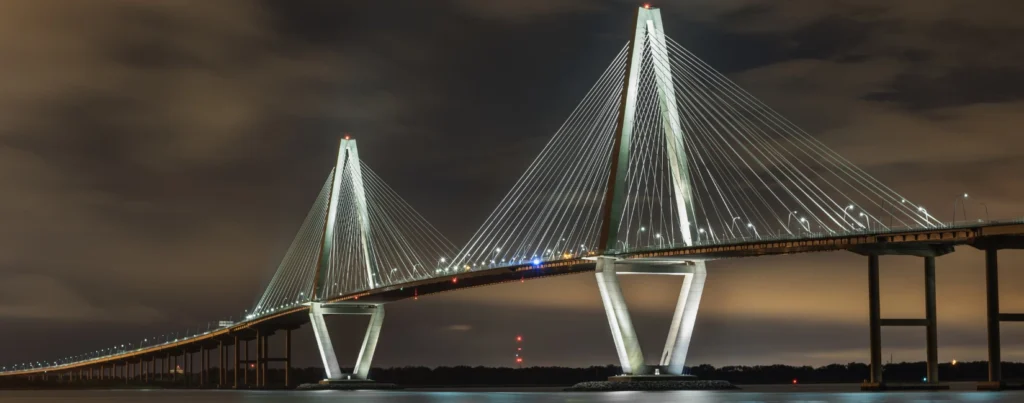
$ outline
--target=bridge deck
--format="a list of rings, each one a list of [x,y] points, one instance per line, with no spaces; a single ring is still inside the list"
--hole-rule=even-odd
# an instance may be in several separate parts
[[[892,254],[922,256],[933,256],[948,253],[956,245],[970,245],[980,249],[993,248],[1024,248],[1024,222],[990,222],[957,227],[834,236],[800,239],[753,240],[738,243],[619,253],[610,255],[629,261],[706,260],[833,251],[848,251],[861,254]],[[544,262],[538,265],[528,264],[466,272],[395,285],[338,297],[328,302],[350,302],[383,303],[481,286],[593,271],[597,265],[591,257]],[[265,332],[299,327],[309,321],[307,305],[293,308],[185,339],[158,345],[58,366],[3,372],[0,376],[27,375],[69,371],[100,365],[130,362],[184,352],[194,352],[219,346],[233,346],[236,340],[253,340],[256,336],[256,331]]]

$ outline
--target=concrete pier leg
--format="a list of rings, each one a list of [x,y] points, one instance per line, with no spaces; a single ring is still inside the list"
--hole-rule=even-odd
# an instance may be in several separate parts
[[[267,370],[269,363],[269,350],[268,341],[270,334],[262,336],[261,346],[262,344],[262,352],[260,360],[261,364],[257,366],[260,368],[261,373],[260,378],[262,382],[261,387],[266,387],[268,383]]]
[[[219,373],[218,382],[218,387],[223,388],[226,382],[225,369],[226,365],[225,354],[223,343],[221,340],[218,345],[218,354],[219,358],[218,375]]]
[[[328,330],[325,321],[321,304],[317,303],[312,303],[309,309],[310,321],[326,373],[326,378],[330,380],[336,380],[341,379],[342,374]]]
[[[266,386],[267,382],[265,368],[267,355],[266,342],[267,336],[261,334],[257,339],[258,354],[256,367],[258,374],[258,386],[262,388]]]
[[[262,387],[261,373],[260,369],[262,360],[261,341],[261,333],[257,330],[255,339],[256,343],[256,347],[255,372],[255,384],[257,388]]]
[[[682,375],[702,295],[707,274],[705,262],[694,262],[694,272],[685,276],[679,295],[660,364],[665,368],[668,375]]]
[[[184,354],[185,355],[184,360],[185,366],[184,370],[185,378],[185,386],[191,386],[191,381],[193,369],[192,367],[193,359],[191,352],[186,351]]]
[[[356,362],[354,374],[357,379],[368,379],[368,375],[373,356],[376,348],[385,313],[383,305],[378,305],[372,313],[360,352]]]
[[[623,373],[633,375],[644,374],[646,369],[644,362],[644,357],[624,299],[615,269],[615,259],[604,257],[598,257],[595,274],[612,335],[620,361]]]
[[[285,335],[285,367],[284,371],[285,377],[285,388],[290,387],[290,379],[291,357],[291,329],[287,329]]]
[[[996,383],[1001,382],[1001,357],[999,307],[998,263],[997,249],[985,249],[986,263],[987,318],[988,344],[988,362],[989,382]]]
[[[869,267],[869,271],[868,275],[869,285],[869,316],[870,338],[870,383],[877,384],[882,383],[881,332],[880,301],[879,276],[879,255],[868,255]]]
[[[243,374],[243,381],[246,386],[250,385],[249,384],[249,368],[250,364],[249,355],[249,341],[245,339],[244,346],[244,352],[245,368]]]
[[[202,361],[201,368],[200,385],[205,387],[208,381],[209,373],[209,349],[203,347],[200,352]]]
[[[237,389],[239,386],[239,361],[240,355],[239,353],[240,345],[238,336],[235,336],[234,341],[234,346],[233,359],[234,363],[233,377],[233,388]]]
[[[926,316],[927,326],[926,330],[927,336],[927,381],[934,384],[939,382],[937,344],[937,319],[935,273],[935,257],[925,257],[925,282]]]

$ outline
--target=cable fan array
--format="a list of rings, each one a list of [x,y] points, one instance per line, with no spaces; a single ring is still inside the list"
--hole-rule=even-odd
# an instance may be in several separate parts
[[[336,195],[331,195],[335,172],[330,175],[273,278],[249,317],[258,317],[294,307],[312,300],[322,301],[336,297],[382,287],[430,278],[437,267],[456,253],[456,247],[442,235],[364,163],[348,160],[340,170]],[[323,246],[331,197],[337,198],[332,243]],[[327,257],[323,264],[319,263],[324,253]],[[360,206],[365,206],[366,214],[361,214]],[[358,197],[364,197],[365,205],[359,201]]]
[[[639,49],[641,56],[636,72],[635,98],[629,142],[625,179],[617,185],[623,189],[621,214],[611,218],[619,223],[614,243],[605,253],[739,242],[779,237],[822,236],[844,233],[888,230],[895,227],[931,227],[939,224],[924,208],[910,202],[832,150],[722,75],[670,38],[650,28]],[[451,263],[439,270],[444,273],[528,264],[593,255],[605,248],[598,238],[611,154],[628,54],[621,52],[493,213]]]
[[[607,185],[610,158],[627,59],[625,47],[611,63],[579,104],[495,210],[451,263],[439,268],[439,273],[466,271],[583,256],[595,253],[599,246],[597,234],[602,223],[601,207]]]
[[[294,307],[308,301],[313,285],[321,249],[323,230],[328,208],[334,172],[333,169],[303,222],[265,291],[245,319],[251,319]]]
[[[842,233],[889,230],[894,227],[931,227],[941,224],[922,207],[912,203],[860,169],[696,57],[677,42],[652,29],[644,42],[636,115],[626,191],[627,200],[617,236],[619,250],[652,249],[700,244],[730,243],[774,237],[824,236]],[[671,167],[674,163],[687,180],[682,186],[672,186]],[[671,158],[672,141],[680,141],[685,152],[678,158]]]

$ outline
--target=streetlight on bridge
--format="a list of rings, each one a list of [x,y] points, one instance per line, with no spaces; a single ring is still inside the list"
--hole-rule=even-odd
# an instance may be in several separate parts
[[[956,198],[953,202],[953,217],[951,225],[955,224],[956,220],[956,206],[959,201],[963,211],[964,221],[967,221],[966,204],[966,200],[968,197],[968,193],[963,193],[963,195]]]
[[[796,217],[797,211],[792,211],[788,214],[787,218],[787,222],[786,227],[787,232],[789,232],[790,219]]]

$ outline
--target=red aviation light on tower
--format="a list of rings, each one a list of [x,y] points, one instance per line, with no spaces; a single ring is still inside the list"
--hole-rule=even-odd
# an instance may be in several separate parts
[[[344,139],[346,140],[350,140],[350,134],[346,133],[344,135]]]
[[[516,337],[516,341],[519,342],[523,341],[522,340],[522,336],[520,335]]]
[[[643,6],[644,9],[650,9],[651,7],[650,3],[645,3]]]

